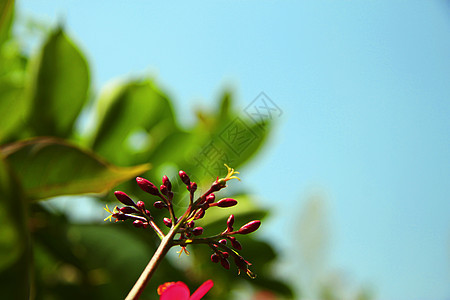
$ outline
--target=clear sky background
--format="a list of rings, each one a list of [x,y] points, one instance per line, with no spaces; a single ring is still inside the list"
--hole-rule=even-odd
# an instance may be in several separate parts
[[[232,87],[236,93],[239,108],[243,109],[263,90],[283,111],[268,146],[251,165],[241,171],[245,184],[273,214],[263,236],[274,239],[285,257],[295,257],[297,253],[292,243],[294,227],[311,188],[324,192],[332,239],[329,259],[331,268],[344,270],[358,284],[372,286],[378,299],[450,299],[450,5],[448,1],[315,1],[173,1],[163,4],[150,1],[68,1],[18,0],[19,16],[34,16],[51,24],[63,19],[67,29],[86,54],[93,70],[94,90],[98,89],[111,79],[132,75],[150,74],[172,96],[187,125],[192,119],[194,108],[200,104],[211,107],[224,87]]]

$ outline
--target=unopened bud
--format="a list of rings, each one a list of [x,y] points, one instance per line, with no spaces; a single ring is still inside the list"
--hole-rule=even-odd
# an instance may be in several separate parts
[[[143,211],[145,211],[145,203],[142,201],[138,201],[137,204],[137,208]]]
[[[222,208],[231,207],[237,204],[237,201],[234,199],[230,198],[227,198],[220,200],[217,202],[217,206]]]
[[[158,209],[168,208],[167,207],[167,206],[164,202],[160,201],[155,201],[157,202],[154,202],[153,206]]]
[[[234,259],[234,261],[236,265],[239,269],[239,270],[243,270],[245,271],[247,270],[250,263],[245,260],[242,256],[235,256]]]
[[[221,265],[226,269],[228,270],[230,268],[230,264],[228,260],[224,258],[220,258]]]
[[[222,239],[217,242],[223,245],[226,245],[227,244],[227,240],[226,239]]]
[[[167,196],[169,191],[167,186],[163,185],[161,185],[160,188],[160,190],[162,194]]]
[[[222,252],[222,256],[225,260],[226,259],[229,257],[229,253],[227,252]]]
[[[122,221],[126,220],[130,218],[129,215],[121,213],[115,213],[112,215],[115,219],[116,217],[116,222],[118,221]]]
[[[138,213],[138,212],[135,208],[128,206],[124,206],[126,207],[122,207],[118,209],[121,212],[125,214],[129,214]]]
[[[163,220],[164,224],[168,227],[171,227],[172,225],[172,220],[169,218],[165,217]]]
[[[217,177],[217,179],[211,186],[210,191],[212,192],[216,192],[220,190],[225,187],[226,187],[226,182],[222,180],[219,180]]]
[[[254,221],[249,222],[241,227],[237,232],[239,234],[247,234],[251,233],[255,231],[260,227],[261,223],[262,222],[258,220],[254,220]]]
[[[217,253],[213,253],[211,256],[211,261],[214,263],[218,263],[220,259],[219,255]]]
[[[203,234],[203,230],[205,230],[201,227],[195,227],[192,231],[192,232],[195,236],[199,236],[199,235]]]
[[[170,192],[172,190],[172,186],[170,181],[168,177],[165,174],[162,178],[162,182],[164,186],[165,185]]]
[[[197,189],[197,184],[195,182],[191,182],[189,188],[188,186],[188,190],[192,193],[194,193]]]
[[[140,188],[144,191],[152,195],[158,196],[160,194],[158,188],[152,183],[146,179],[139,177],[137,177],[136,180]]]
[[[197,220],[203,218],[204,214],[205,216],[205,210],[203,209],[201,209],[195,214],[194,219]]]
[[[179,173],[179,175],[182,181],[185,185],[189,187],[190,185],[190,179],[189,177],[184,171],[180,170]]]
[[[209,194],[206,198],[206,203],[213,203],[215,201],[215,197],[214,193]]]
[[[189,221],[187,224],[187,225],[189,228],[193,228],[195,226],[195,222],[193,221]]]
[[[235,237],[231,236],[230,235],[229,239],[233,248],[237,250],[241,250],[242,248],[241,244],[237,240]]]
[[[227,221],[227,230],[228,232],[232,232],[234,229],[233,230],[234,219],[234,215],[230,215]]]
[[[133,225],[137,228],[143,227],[143,222],[140,220],[135,220],[134,222],[133,220]]]
[[[136,206],[136,203],[125,193],[121,191],[115,191],[114,194],[117,199],[122,203],[125,205],[130,206]]]

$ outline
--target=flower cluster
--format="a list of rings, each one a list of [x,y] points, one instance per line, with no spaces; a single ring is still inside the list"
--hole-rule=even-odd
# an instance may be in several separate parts
[[[204,231],[203,227],[196,226],[195,222],[203,218],[207,210],[213,207],[225,208],[234,206],[238,204],[237,200],[230,198],[216,199],[216,193],[227,186],[227,182],[232,179],[239,179],[235,170],[225,165],[228,170],[226,177],[215,180],[207,191],[197,198],[194,197],[198,187],[184,171],[179,171],[179,177],[186,187],[190,196],[190,203],[184,214],[177,218],[173,208],[173,197],[172,184],[167,176],[163,176],[162,185],[158,188],[152,182],[140,177],[136,178],[137,183],[142,190],[159,198],[153,204],[154,208],[167,210],[170,216],[163,218],[163,223],[170,228],[170,232],[174,234],[170,246],[181,246],[180,254],[184,252],[189,255],[186,246],[193,244],[206,244],[212,249],[211,262],[220,263],[226,269],[230,268],[229,258],[232,258],[238,269],[238,274],[242,271],[254,278],[255,274],[248,269],[251,264],[237,252],[243,248],[235,236],[252,233],[260,227],[261,221],[254,220],[242,226],[238,230],[234,230],[234,215],[230,215],[227,221],[225,230],[217,235],[206,237],[201,237]],[[113,194],[125,206],[120,208],[116,206],[113,211],[106,209],[110,214],[105,220],[110,220],[114,218],[116,222],[120,221],[131,220],[134,226],[138,228],[146,228],[151,227],[163,241],[166,236],[154,221],[150,212],[146,207],[143,201],[134,202],[128,195],[121,191],[117,191]]]

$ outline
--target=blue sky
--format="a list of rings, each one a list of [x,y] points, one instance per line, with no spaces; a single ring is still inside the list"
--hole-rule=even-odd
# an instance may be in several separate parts
[[[377,299],[450,299],[450,5],[444,1],[205,1],[163,3],[112,1],[62,1],[24,0],[18,2],[20,16],[33,16],[53,24],[63,19],[67,29],[85,52],[93,69],[94,88],[98,89],[110,80],[119,77],[146,74],[154,76],[175,101],[178,112],[193,108],[182,117],[188,124],[197,105],[211,107],[224,87],[232,87],[237,97],[237,107],[244,108],[263,90],[283,111],[268,146],[255,161],[242,171],[246,186],[250,187],[264,205],[271,208],[274,217],[263,236],[277,240],[279,249],[289,256],[295,251],[291,242],[294,230],[284,228],[294,226],[310,190],[319,189],[325,193],[331,234],[330,268],[343,269],[357,284],[373,286]],[[269,184],[260,185],[261,177]]]

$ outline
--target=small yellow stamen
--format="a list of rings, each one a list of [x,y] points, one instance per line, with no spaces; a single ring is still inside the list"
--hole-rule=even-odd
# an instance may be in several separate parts
[[[239,177],[233,175],[238,174],[239,174],[239,172],[234,170],[235,169],[231,168],[226,164],[223,164],[226,166],[227,170],[227,176],[222,180],[227,181],[231,179],[239,179],[237,180],[241,181]]]
[[[189,252],[186,248],[186,247],[181,246],[181,249],[175,253],[179,253],[179,257],[181,257],[181,254],[184,252],[188,257],[190,254]]]
[[[107,205],[104,206],[107,206],[103,209],[105,210],[109,213],[111,214],[103,220],[105,221],[110,220],[108,221],[112,222],[112,217],[115,212],[116,212],[117,208],[117,205],[113,210],[113,211],[110,210]]]

